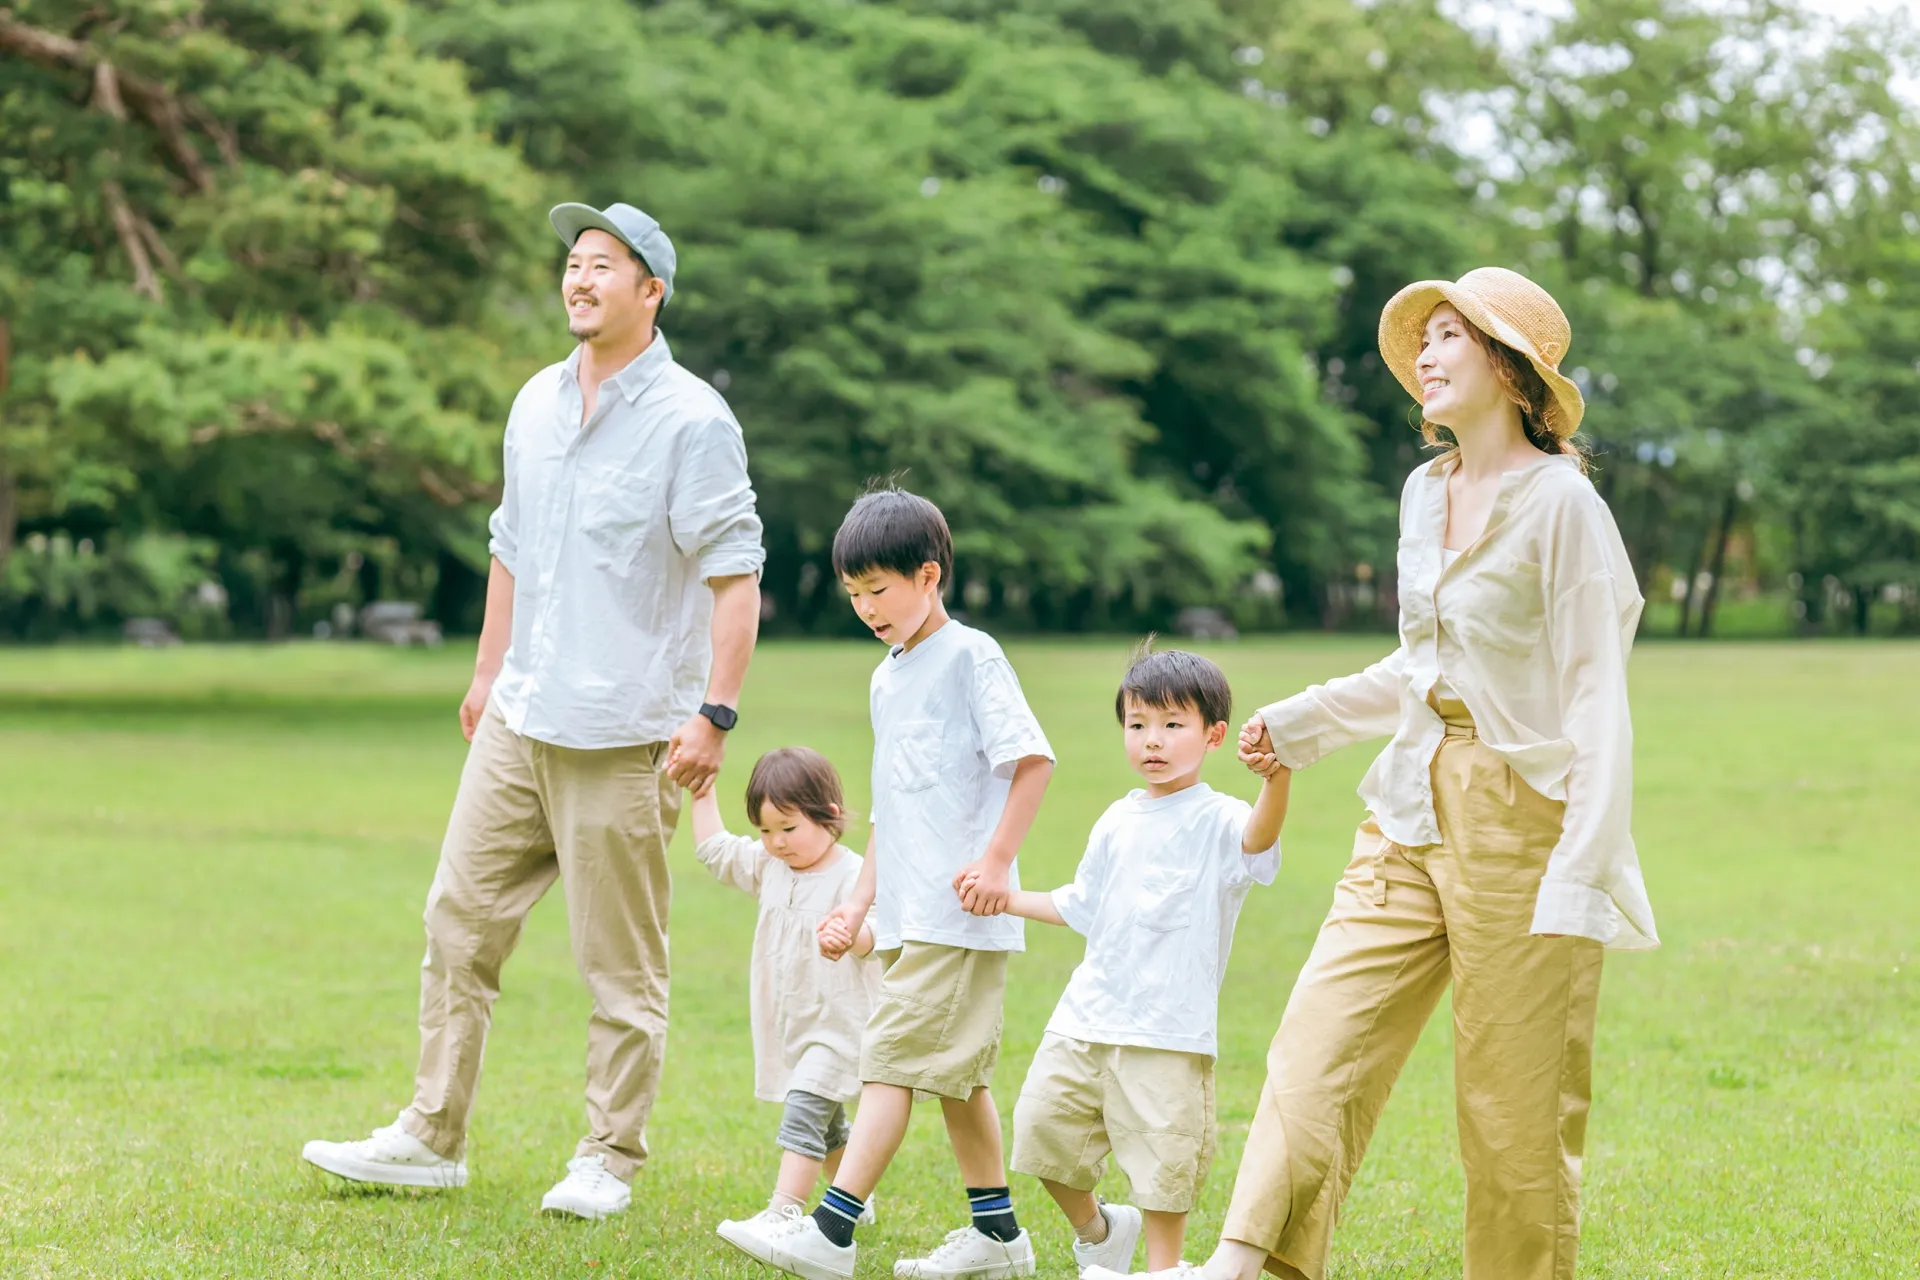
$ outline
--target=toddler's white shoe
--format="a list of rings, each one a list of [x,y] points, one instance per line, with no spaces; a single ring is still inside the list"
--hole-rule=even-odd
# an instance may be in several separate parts
[[[1207,1280],[1202,1270],[1190,1263],[1182,1261],[1173,1268],[1159,1271],[1134,1273],[1124,1273],[1101,1266],[1090,1267],[1080,1273],[1080,1280],[1138,1280],[1141,1276],[1151,1280]]]
[[[721,1223],[719,1235],[755,1260],[805,1280],[852,1280],[858,1245],[839,1247],[825,1237],[811,1216],[798,1207],[789,1205],[777,1210],[769,1210],[744,1221]]]
[[[585,1219],[596,1220],[623,1212],[630,1206],[631,1194],[630,1185],[607,1170],[602,1156],[594,1155],[569,1159],[567,1176],[542,1197],[541,1208],[543,1212],[569,1215]]]
[[[350,1181],[380,1185],[432,1188],[459,1188],[468,1182],[465,1162],[447,1159],[434,1152],[396,1121],[393,1125],[374,1130],[368,1139],[342,1142],[310,1141],[303,1146],[302,1158],[317,1167]]]
[[[1092,1267],[1107,1273],[1127,1274],[1132,1262],[1143,1224],[1141,1211],[1131,1205],[1101,1205],[1100,1209],[1108,1223],[1108,1235],[1101,1243],[1088,1245],[1076,1241],[1071,1248],[1074,1261],[1083,1277]]]
[[[943,1243],[925,1258],[900,1260],[894,1265],[895,1280],[1011,1280],[1035,1275],[1035,1262],[1029,1233],[1023,1229],[1012,1242],[999,1242],[970,1226],[947,1233]]]

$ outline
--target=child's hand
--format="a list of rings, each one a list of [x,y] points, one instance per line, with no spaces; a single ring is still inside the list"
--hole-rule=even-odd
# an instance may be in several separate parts
[[[1240,754],[1240,759],[1251,771],[1264,780],[1269,780],[1277,775],[1288,771],[1288,767],[1283,764],[1270,752],[1258,752],[1250,753],[1244,750]]]
[[[953,886],[964,908],[971,914],[982,916],[993,916],[1005,912],[1010,892],[1008,872],[1005,867],[985,857],[962,868],[953,881]]]
[[[821,953],[825,958],[837,961],[851,949],[864,920],[854,912],[851,906],[843,904],[832,911],[823,919],[817,929],[817,939]]]
[[[697,800],[704,800],[713,795],[717,780],[717,774],[707,776],[699,785],[689,789],[691,796]]]

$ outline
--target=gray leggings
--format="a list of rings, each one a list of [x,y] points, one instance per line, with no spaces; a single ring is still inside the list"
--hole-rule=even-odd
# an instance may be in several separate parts
[[[788,1092],[776,1142],[783,1149],[817,1160],[824,1160],[829,1153],[846,1146],[850,1131],[844,1105],[801,1090]]]

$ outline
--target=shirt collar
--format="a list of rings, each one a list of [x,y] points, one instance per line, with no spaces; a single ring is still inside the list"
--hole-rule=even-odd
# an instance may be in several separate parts
[[[674,360],[664,332],[656,328],[653,339],[643,351],[610,379],[627,402],[633,403],[660,375]],[[577,345],[563,364],[564,375],[578,383],[582,347]]]
[[[1511,513],[1516,503],[1554,466],[1575,465],[1572,456],[1543,454],[1540,458],[1503,473],[1480,541],[1486,540]],[[1447,478],[1460,463],[1457,457],[1452,460],[1438,460],[1426,468],[1422,509],[1428,536],[1444,547],[1447,506]]]
[[[1135,789],[1130,795],[1138,809],[1151,811],[1171,808],[1213,794],[1213,789],[1206,782],[1198,782],[1191,786],[1170,794],[1156,797],[1144,788]]]

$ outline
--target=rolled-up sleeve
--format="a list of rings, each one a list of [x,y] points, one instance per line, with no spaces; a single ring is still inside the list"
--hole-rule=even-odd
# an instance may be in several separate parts
[[[1276,758],[1290,769],[1302,769],[1346,746],[1394,733],[1400,721],[1402,688],[1405,682],[1406,656],[1404,646],[1359,673],[1331,680],[1261,709],[1259,713],[1266,724]]]
[[[515,450],[515,431],[510,419],[503,443],[503,483],[501,500],[489,518],[489,554],[499,560],[509,573],[516,576],[519,545],[520,511]]]
[[[760,572],[765,559],[761,523],[747,469],[747,456],[741,429],[729,416],[715,416],[689,426],[687,448],[673,482],[668,512],[673,541],[682,555],[697,559],[702,581]]]

